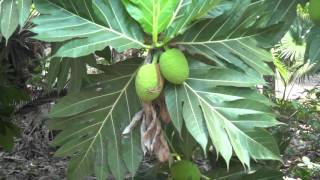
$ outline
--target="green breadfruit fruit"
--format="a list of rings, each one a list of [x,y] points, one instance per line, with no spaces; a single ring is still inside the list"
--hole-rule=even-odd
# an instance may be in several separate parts
[[[310,17],[315,23],[320,24],[320,0],[310,0],[309,7],[309,11]]]
[[[141,66],[137,73],[135,81],[135,85],[137,94],[140,98],[141,100],[145,102],[149,102],[155,99],[159,96],[161,92],[163,87],[162,78],[159,70],[159,66],[155,64],[146,64],[142,66]]]
[[[186,58],[183,53],[178,49],[169,49],[162,54],[160,58],[160,70],[165,79],[174,84],[182,84],[189,76],[189,69],[188,62]]]
[[[200,180],[201,176],[201,174],[198,167],[194,163],[190,161],[182,160],[172,165],[170,169],[172,177],[173,180]]]

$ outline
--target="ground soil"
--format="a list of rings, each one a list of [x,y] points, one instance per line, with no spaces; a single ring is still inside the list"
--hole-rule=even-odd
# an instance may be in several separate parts
[[[49,146],[49,143],[52,138],[53,134],[52,132],[48,130],[46,125],[48,118],[48,112],[51,106],[49,103],[38,107],[31,107],[25,111],[29,111],[28,113],[15,115],[14,120],[21,129],[21,137],[16,139],[15,147],[12,152],[8,152],[0,151],[0,179],[13,180],[33,180],[37,179],[42,180],[60,180],[65,179],[65,173],[67,161],[65,158],[58,158],[53,156],[55,149]]]

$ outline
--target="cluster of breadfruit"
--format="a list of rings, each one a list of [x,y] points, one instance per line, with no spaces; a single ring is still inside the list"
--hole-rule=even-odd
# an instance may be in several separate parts
[[[135,83],[136,91],[141,100],[145,102],[150,102],[158,98],[161,93],[163,89],[164,83],[164,79],[173,84],[177,85],[181,84],[188,78],[189,74],[189,68],[187,60],[184,54],[178,49],[172,48],[174,49],[169,49],[160,55],[159,63],[155,63],[147,64],[142,65],[138,71],[136,76]]]

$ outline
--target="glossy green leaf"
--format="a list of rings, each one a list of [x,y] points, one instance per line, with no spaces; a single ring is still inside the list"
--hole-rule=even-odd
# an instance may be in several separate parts
[[[51,42],[60,42],[68,40],[68,42],[64,43],[56,53],[55,56],[62,57],[78,57],[87,55],[103,49],[107,46],[111,46],[121,52],[130,48],[140,48],[145,47],[142,31],[132,18],[131,20],[120,1],[98,0],[89,1],[83,0],[72,1],[66,0],[61,0],[57,1],[53,0],[35,0],[36,9],[40,12],[41,15],[35,18],[33,21],[37,26],[31,30],[37,34],[36,39]]]
[[[15,0],[3,0],[3,1],[1,5],[0,27],[1,33],[4,38],[8,41],[8,40],[10,37],[15,31],[18,26],[19,22],[19,18],[17,6]]]
[[[240,0],[222,0],[224,1],[220,1],[215,8],[213,8],[204,16],[201,18],[215,18],[221,15],[227,14],[231,12],[232,8],[238,3],[239,3]]]
[[[317,70],[319,67],[319,63],[318,63],[320,59],[320,49],[319,45],[320,41],[320,27],[316,26],[315,26],[311,29],[310,34],[310,35],[308,39],[308,45],[306,51],[306,57],[308,58],[307,61],[310,61],[312,63],[317,63]]]
[[[18,4],[18,8],[19,20],[20,30],[23,27],[28,18],[29,17],[32,3],[32,0],[18,0],[17,2]]]
[[[137,21],[138,21],[143,28],[145,32],[153,36],[154,43],[158,42],[157,41],[158,34],[165,30],[170,22],[171,19],[174,14],[178,1],[179,0],[169,0],[171,1],[165,0],[122,0],[122,1],[125,5],[130,15]]]
[[[95,75],[90,78],[90,83],[79,93],[72,93],[61,99],[57,105],[55,105],[50,114],[53,119],[50,123],[51,129],[58,129],[63,131],[53,140],[52,145],[60,147],[55,155],[58,156],[72,156],[68,169],[68,177],[71,179],[81,179],[95,173],[99,179],[104,179],[111,173],[116,179],[123,180],[128,171],[134,175],[142,158],[141,148],[139,143],[140,138],[135,131],[128,137],[122,137],[121,133],[130,122],[132,117],[140,108],[140,103],[139,99],[135,93],[134,84],[134,78],[141,61],[133,60],[132,61],[111,66],[106,71],[106,75]],[[123,66],[130,66],[132,71],[123,70]]]
[[[264,3],[267,8],[266,10],[270,15],[267,16],[268,21],[267,25],[278,24],[279,22],[282,26],[281,27],[276,33],[272,34],[272,36],[267,36],[271,39],[267,39],[265,40],[270,42],[269,43],[273,44],[278,43],[287,32],[288,30],[292,25],[297,16],[297,7],[298,3],[303,4],[307,2],[304,0],[268,0],[264,2]]]
[[[201,1],[191,0],[180,0],[178,4],[177,8],[176,8],[165,33],[165,40],[166,42],[173,38],[177,35],[182,33],[189,27],[191,22],[198,18],[202,17],[204,15],[210,10],[214,8],[220,1],[221,0],[205,0]]]
[[[274,39],[273,35],[277,34],[280,30],[281,26],[272,24],[279,23],[279,21],[273,21],[274,11],[269,7],[273,5],[275,9],[277,4],[273,0],[265,1],[257,1],[252,4],[250,0],[246,0],[236,4],[229,16],[222,16],[212,19],[206,19],[193,26],[182,36],[178,38],[174,44],[181,46],[191,53],[194,54],[200,54],[213,61],[220,66],[227,66],[228,64],[232,64],[246,71],[250,67],[254,69],[258,72],[264,75],[271,75],[274,73],[266,63],[273,61],[269,51],[262,47],[270,47]],[[287,13],[291,13],[292,9],[281,9]],[[291,4],[292,2],[283,0],[279,3],[284,3]],[[282,14],[283,17],[288,14]]]
[[[267,159],[280,160],[280,157],[276,142],[270,134],[259,128],[274,126],[280,124],[276,120],[268,103],[268,99],[251,88],[255,84],[264,83],[261,78],[247,75],[243,73],[229,69],[219,68],[207,65],[193,61],[190,65],[190,76],[186,82],[179,86],[167,85],[166,91],[166,101],[173,122],[184,118],[184,122],[189,132],[202,147],[205,151],[209,140],[208,135],[217,152],[222,155],[228,165],[233,153],[238,157],[241,162],[250,168],[250,158],[257,159]],[[180,126],[175,127],[180,128]]]

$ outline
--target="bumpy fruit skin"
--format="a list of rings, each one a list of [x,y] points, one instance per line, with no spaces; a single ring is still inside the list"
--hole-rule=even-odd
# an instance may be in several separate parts
[[[320,0],[310,0],[309,7],[309,11],[310,17],[315,23],[319,24],[320,22]]]
[[[189,69],[188,62],[186,58],[183,53],[178,49],[169,49],[162,54],[160,58],[160,70],[165,79],[174,84],[182,84],[189,76]]]
[[[155,64],[146,64],[142,66],[141,66],[137,73],[135,81],[136,92],[142,101],[146,102],[150,102],[155,99],[159,96],[162,90],[161,75],[158,66]]]

